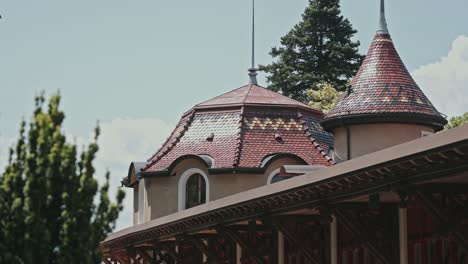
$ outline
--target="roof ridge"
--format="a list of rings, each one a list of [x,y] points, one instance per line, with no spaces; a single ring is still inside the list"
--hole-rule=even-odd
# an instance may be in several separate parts
[[[248,87],[248,91],[245,96],[243,102],[244,105],[249,95],[252,90],[252,88],[254,85],[255,84],[250,84],[249,89]]]
[[[248,86],[252,84],[247,84],[249,85],[244,85],[238,88],[231,90],[228,91],[222,94],[209,99],[195,105],[194,108],[196,108],[196,107],[205,103],[221,97],[232,92],[239,90]]]
[[[184,125],[184,129],[177,136],[172,143],[168,143],[168,139],[165,143],[160,149],[157,153],[156,159],[153,160],[146,165],[142,170],[146,170],[150,168],[154,165],[166,155],[175,147],[182,137],[183,137],[190,127],[193,121],[195,115],[195,111],[193,111],[188,118],[185,124]],[[160,151],[163,149],[166,144],[167,143],[171,144],[163,151],[161,155],[159,155]],[[179,127],[177,125],[176,129]]]
[[[237,142],[234,159],[233,164],[234,167],[238,167],[240,163],[241,154],[242,150],[243,142],[243,134],[244,128],[243,130],[244,116],[244,107],[241,108],[241,109],[239,121],[239,129],[237,137]]]
[[[310,131],[310,127],[307,125],[303,115],[300,111],[299,109],[298,111],[298,117],[300,121],[304,133],[314,146],[314,147],[319,153],[321,155],[332,165],[336,164],[335,163],[332,158],[328,156],[328,155],[323,149],[314,137]]]
[[[315,110],[320,111],[321,111],[321,109],[314,107],[311,106],[307,104],[294,99],[284,95],[278,92],[272,90],[266,87],[261,87],[263,86],[255,85],[258,87],[266,90],[271,93],[275,93],[273,94],[278,95],[293,102],[296,102],[308,107]]]
[[[181,117],[178,122],[177,124],[170,134],[166,139],[161,145],[161,146],[151,157],[147,159],[147,162],[149,162],[160,153],[160,152],[169,141],[175,133],[180,126],[182,122],[185,118],[183,117]]]

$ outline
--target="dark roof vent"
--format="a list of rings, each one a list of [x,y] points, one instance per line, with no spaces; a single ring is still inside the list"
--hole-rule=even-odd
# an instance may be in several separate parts
[[[274,136],[276,141],[282,144],[284,144],[284,142],[283,138],[282,138],[280,133],[275,133],[275,134]]]
[[[214,133],[210,133],[208,137],[206,139],[207,141],[212,142],[214,139]]]

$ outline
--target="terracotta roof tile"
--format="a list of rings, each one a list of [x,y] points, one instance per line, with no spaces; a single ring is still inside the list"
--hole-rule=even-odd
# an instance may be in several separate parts
[[[254,85],[249,85],[208,101],[197,106],[188,114],[184,116],[163,146],[149,159],[144,171],[160,171],[168,169],[173,162],[180,157],[187,155],[207,155],[212,157],[214,161],[213,168],[254,167],[259,167],[266,156],[273,154],[285,153],[297,155],[310,164],[317,165],[328,165],[332,164],[326,153],[333,140],[332,135],[324,131],[319,124],[321,112],[296,101]],[[219,111],[219,104],[233,104],[243,101],[237,107],[228,111],[224,110]],[[275,139],[276,132],[282,139],[282,143]],[[245,112],[245,106],[249,106],[249,110]],[[201,105],[205,106],[201,109],[197,107]],[[303,110],[304,115],[298,113]]]
[[[325,119],[322,123],[328,130],[337,124],[336,119],[346,120],[351,117],[360,116],[375,116],[371,121],[376,121],[381,117],[383,122],[391,117],[397,117],[401,115],[411,116],[411,120],[417,123],[427,124],[433,126],[437,129],[441,129],[446,123],[445,118],[441,115],[424,94],[413,79],[406,68],[396,50],[390,35],[377,33],[370,48],[366,58],[357,74],[351,84],[351,89],[350,93],[346,93],[340,102],[326,115]]]
[[[320,112],[320,110],[311,107],[307,105],[287,97],[275,92],[259,86],[254,84],[250,84],[234,90],[219,96],[196,105],[195,108],[201,108],[221,106],[240,105],[263,105],[286,106],[294,106],[303,108],[311,111]]]

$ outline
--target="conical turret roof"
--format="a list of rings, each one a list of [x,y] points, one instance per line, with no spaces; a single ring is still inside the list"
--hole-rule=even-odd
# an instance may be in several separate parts
[[[422,91],[411,76],[396,50],[391,37],[386,26],[386,21],[382,10],[379,29],[374,38],[366,58],[352,82],[350,87],[341,100],[326,116],[322,124],[326,130],[330,131],[336,127],[349,124],[376,123],[382,122],[401,123],[411,123],[427,125],[432,127],[437,131],[442,129],[447,122],[445,118],[436,109]]]

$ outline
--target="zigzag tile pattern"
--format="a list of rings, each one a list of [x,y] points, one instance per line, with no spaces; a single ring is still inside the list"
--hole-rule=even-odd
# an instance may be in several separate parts
[[[315,140],[309,138],[302,124],[301,119],[296,115],[285,115],[281,116],[275,115],[270,115],[263,113],[246,116],[243,128],[244,132],[242,149],[239,167],[259,167],[264,157],[272,154],[281,153],[287,153],[299,156],[309,164],[330,166],[331,164],[329,159],[322,150],[319,145]],[[275,134],[280,134],[281,140],[275,139]]]
[[[414,113],[441,118],[442,116],[436,109],[421,90],[411,76],[406,68],[394,46],[391,36],[388,34],[377,34],[373,41],[366,58],[357,74],[352,82],[350,94],[345,93],[343,98],[326,116],[325,120],[336,117],[343,117],[362,114]]]

